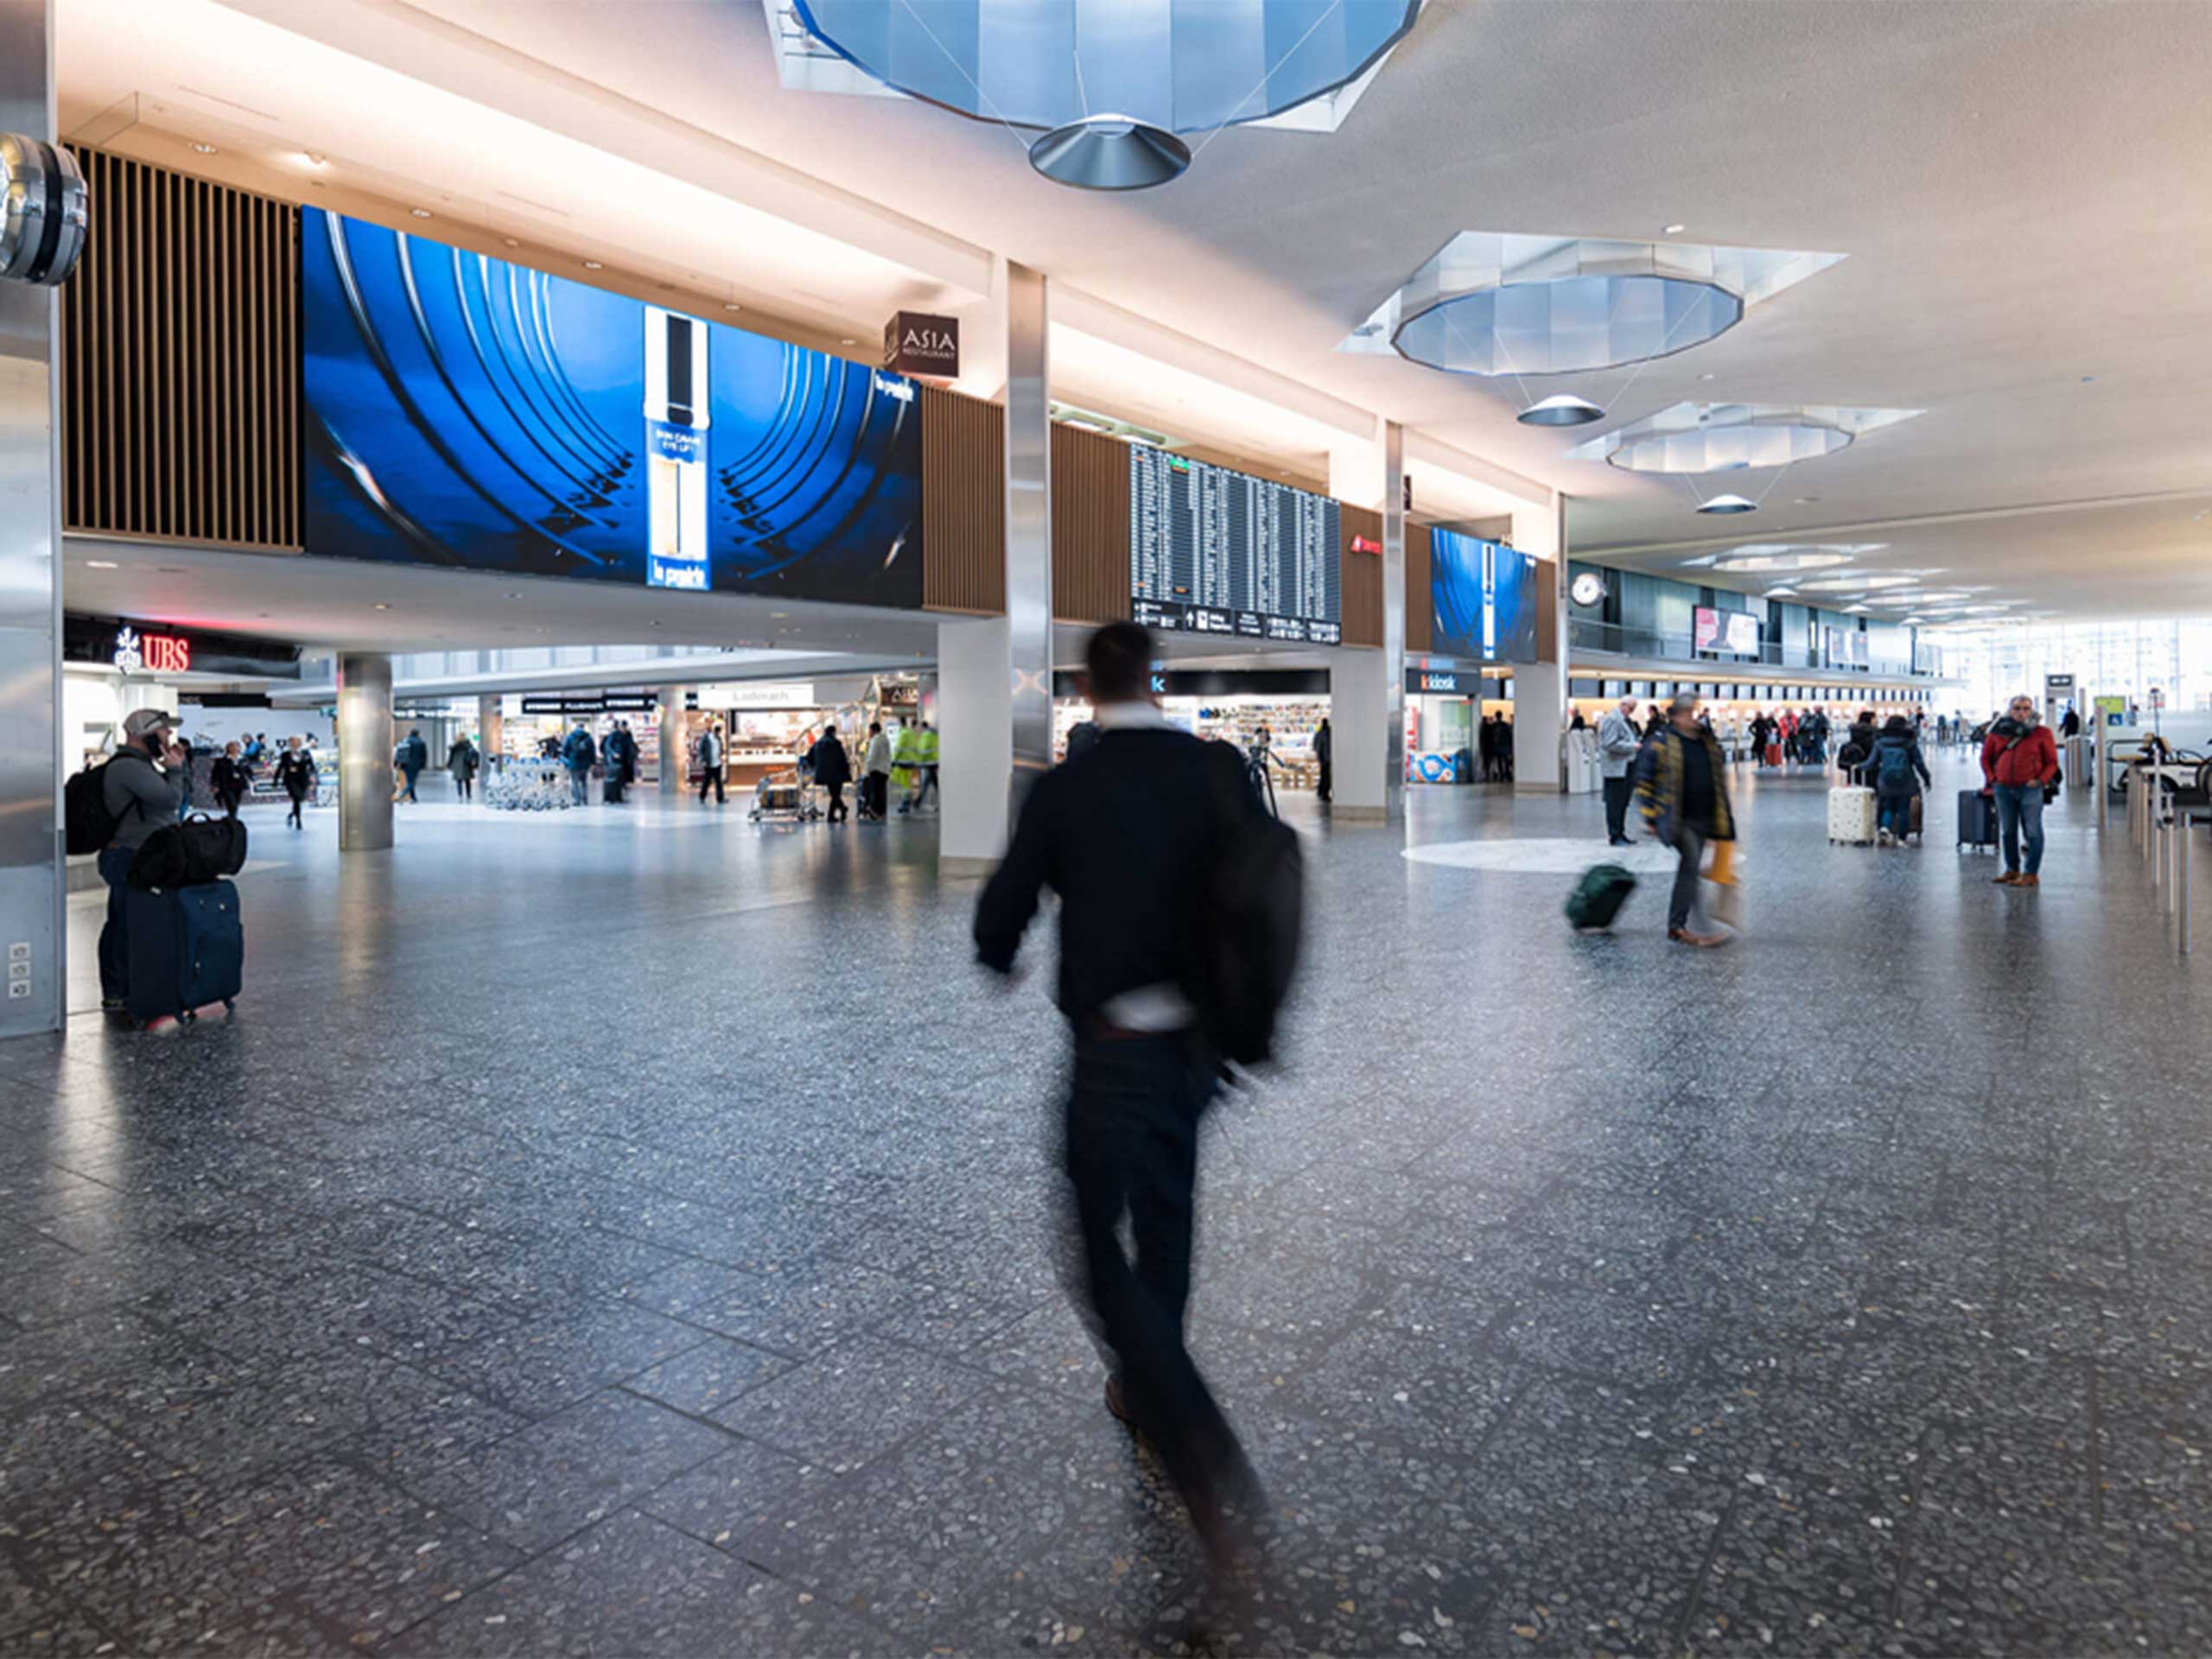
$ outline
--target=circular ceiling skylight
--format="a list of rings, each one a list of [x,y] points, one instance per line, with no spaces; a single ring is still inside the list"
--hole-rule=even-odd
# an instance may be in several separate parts
[[[1898,575],[1826,575],[1799,584],[1808,590],[1834,593],[1917,587],[1918,578]]]
[[[1845,551],[1815,548],[1793,549],[1778,547],[1771,551],[1739,549],[1737,552],[1713,561],[1711,569],[1732,572],[1773,572],[1816,570],[1849,563],[1853,555]]]
[[[1795,421],[1751,421],[1737,424],[1645,435],[1624,441],[1605,458],[1611,466],[1639,474],[1686,474],[1778,467],[1831,454],[1851,444],[1854,435],[1839,427]]]
[[[1733,326],[1744,314],[1741,298],[1712,283],[1678,276],[1645,273],[1583,275],[1503,285],[1446,297],[1405,318],[1391,338],[1399,353],[1411,360],[1441,370],[1488,376],[1559,374],[1615,367],[1672,355],[1710,340]]]

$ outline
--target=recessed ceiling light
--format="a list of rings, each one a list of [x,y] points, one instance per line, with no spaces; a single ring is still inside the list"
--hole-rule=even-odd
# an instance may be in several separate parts
[[[156,567],[157,573],[180,575],[189,574],[188,569],[182,567]]]
[[[86,560],[87,568],[100,569],[114,569],[119,568],[116,562],[102,560]]]
[[[2096,377],[2093,375],[2086,375],[2080,378],[2080,383],[2084,385],[2094,383]]]
[[[512,600],[523,598],[521,591],[509,591],[505,594],[505,597]]]
[[[1822,499],[1815,495],[1793,498],[1796,505],[1809,505],[1817,504]]]
[[[419,207],[410,208],[410,213],[413,216],[420,219],[428,219],[434,216],[430,210]]]
[[[1697,378],[1701,382],[1710,382],[1715,378],[1714,372],[1707,372],[1700,374]]]
[[[518,239],[512,237],[502,238],[503,245],[510,248],[516,248],[520,245]]]
[[[734,301],[724,302],[723,309],[729,311],[741,311],[744,308],[741,304]]]
[[[582,263],[585,269],[595,270],[603,269],[603,262],[593,259],[586,259]]]
[[[1666,226],[1663,230],[1663,234],[1673,235],[1680,234],[1686,231],[1687,226],[1681,223],[1675,223]]]
[[[204,155],[212,155],[219,153],[217,146],[200,141],[193,141],[190,147],[196,152]]]
[[[846,338],[841,340],[841,344],[849,346],[855,344],[855,340],[851,338]]]
[[[388,611],[391,607],[389,604],[381,602],[374,604],[373,608],[378,611]]]
[[[327,156],[314,152],[302,152],[302,161],[308,167],[321,168],[327,165]]]

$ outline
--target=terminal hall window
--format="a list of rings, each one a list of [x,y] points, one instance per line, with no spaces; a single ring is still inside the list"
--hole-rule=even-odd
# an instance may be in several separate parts
[[[308,552],[524,575],[569,575],[670,588],[918,607],[922,601],[919,407],[910,379],[421,238],[308,208],[302,214]]]
[[[1130,447],[1131,596],[1133,618],[1151,627],[1334,645],[1341,640],[1340,508],[1332,499],[1146,446]]]

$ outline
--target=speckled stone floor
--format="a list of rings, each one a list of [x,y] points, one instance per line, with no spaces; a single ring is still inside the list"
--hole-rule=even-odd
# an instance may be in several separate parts
[[[966,965],[971,886],[938,883],[928,826],[785,830],[651,804],[522,820],[435,804],[405,815],[397,853],[340,860],[328,814],[293,836],[264,814],[245,888],[251,986],[237,1020],[152,1040],[81,1020],[67,1039],[0,1049],[0,1653],[544,1655],[1148,1653],[1175,1651],[1195,1607],[1195,1559],[1158,1478],[1098,1407],[1099,1371],[1056,1290],[1046,1129],[1062,1044],[1040,988],[988,995]],[[1207,1138],[1194,1345],[1244,1428],[1280,1510],[1274,1573],[1226,1651],[1361,1654],[2202,1652],[2210,1647],[2212,1132],[2207,1126],[2206,969],[2177,965],[2147,879],[2116,828],[2101,849],[2078,794],[2056,814],[2040,893],[1993,889],[1991,858],[1952,850],[1948,761],[1917,851],[1829,848],[1818,779],[1746,785],[1747,929],[1733,950],[1693,953],[1660,938],[1664,883],[1647,880],[1613,938],[1568,933],[1560,874],[1406,861],[1416,842],[1596,838],[1599,803],[1417,793],[1407,832],[1313,823],[1314,946],[1285,1071],[1219,1111]],[[72,906],[74,950],[89,964],[98,896]]]

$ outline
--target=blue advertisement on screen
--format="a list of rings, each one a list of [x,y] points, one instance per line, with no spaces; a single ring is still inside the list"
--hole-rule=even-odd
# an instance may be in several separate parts
[[[1432,652],[1486,662],[1532,663],[1537,660],[1537,603],[1535,560],[1505,543],[1437,528],[1432,531]]]
[[[918,608],[922,598],[919,404],[907,378],[424,238],[308,207],[302,213],[308,552],[522,575],[575,576],[666,588]]]

